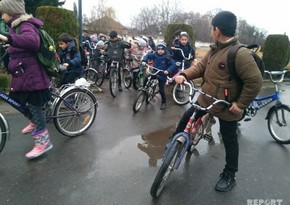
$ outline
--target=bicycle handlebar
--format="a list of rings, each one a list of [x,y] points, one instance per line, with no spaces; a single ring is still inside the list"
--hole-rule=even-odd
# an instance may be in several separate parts
[[[82,42],[89,46],[89,48],[93,50],[98,48],[97,47],[96,45],[92,45],[88,40],[85,40],[85,42]]]
[[[226,106],[230,106],[231,104],[230,102],[223,100],[218,99],[201,91],[194,87],[189,82],[185,81],[184,84],[188,85],[190,87],[190,91],[189,98],[190,103],[198,109],[200,110],[207,111],[209,110],[217,104],[222,103],[226,105]],[[214,102],[212,104],[207,107],[201,107],[201,106],[194,103],[193,102],[193,96],[194,92],[192,91],[199,92],[201,94],[206,96],[214,100]]]
[[[185,57],[183,50],[179,48],[175,47],[171,47],[172,50],[177,50],[181,51],[181,53],[184,59],[186,60],[190,60],[191,58],[191,54],[190,52],[188,57]]]
[[[156,75],[160,72],[164,72],[164,70],[159,69],[149,65],[150,64],[145,63],[145,65],[143,63],[142,66],[147,66],[146,67],[146,72],[150,74],[151,75]],[[154,73],[150,70],[155,70],[158,71]]]
[[[271,71],[265,70],[265,73],[268,73],[270,77],[270,80],[274,83],[279,83],[283,82],[285,75],[287,72],[290,72],[290,70],[286,70],[286,69],[282,71]],[[280,78],[276,79],[278,80],[273,79],[273,76],[280,76]]]

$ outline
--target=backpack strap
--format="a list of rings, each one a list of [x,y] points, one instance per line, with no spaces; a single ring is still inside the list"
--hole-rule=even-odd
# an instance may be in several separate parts
[[[227,59],[227,64],[230,74],[230,76],[229,81],[233,79],[234,78],[238,80],[238,81],[242,81],[241,80],[237,74],[236,72],[236,68],[235,64],[236,54],[239,49],[239,48],[243,47],[247,47],[245,45],[238,43],[236,44],[231,46],[228,52]]]

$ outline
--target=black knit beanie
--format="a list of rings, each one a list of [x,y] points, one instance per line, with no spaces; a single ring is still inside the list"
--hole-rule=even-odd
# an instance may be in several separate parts
[[[220,11],[212,20],[212,26],[217,27],[221,30],[222,34],[226,36],[231,37],[235,35],[235,33],[237,25],[237,19],[235,15],[232,12],[228,11]]]

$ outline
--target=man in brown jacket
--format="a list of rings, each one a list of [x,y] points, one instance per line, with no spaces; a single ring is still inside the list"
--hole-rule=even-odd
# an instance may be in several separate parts
[[[235,174],[238,170],[238,162],[239,148],[236,131],[237,127],[237,121],[242,117],[242,112],[254,99],[260,91],[262,84],[262,76],[249,50],[245,48],[240,48],[237,53],[235,61],[236,65],[236,72],[243,83],[242,87],[237,80],[231,76],[227,63],[227,57],[230,47],[238,43],[238,38],[235,34],[236,30],[237,20],[236,16],[231,12],[227,11],[222,11],[215,16],[212,20],[212,27],[211,36],[216,42],[210,46],[210,50],[200,62],[192,66],[175,79],[177,83],[182,83],[187,80],[202,77],[204,81],[202,85],[202,91],[219,99],[227,100],[232,103],[228,110],[220,109],[218,106],[210,111],[214,116],[218,117],[220,125],[220,132],[224,143],[226,156],[225,158],[226,164],[215,187],[216,190],[223,192],[230,190],[236,183],[236,179]],[[194,110],[192,106],[185,112],[180,121],[175,133],[182,132]],[[208,106],[212,103],[212,99],[200,94],[196,102],[204,107]],[[205,114],[204,112],[196,115],[198,116]],[[229,96],[225,96],[225,90]]]

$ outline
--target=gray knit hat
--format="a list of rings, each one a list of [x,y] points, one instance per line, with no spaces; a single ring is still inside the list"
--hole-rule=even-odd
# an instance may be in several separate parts
[[[25,8],[25,4],[24,0],[2,0],[0,3],[0,12],[2,13],[6,13],[10,15],[11,16],[15,16],[20,14],[24,14],[26,13]]]

